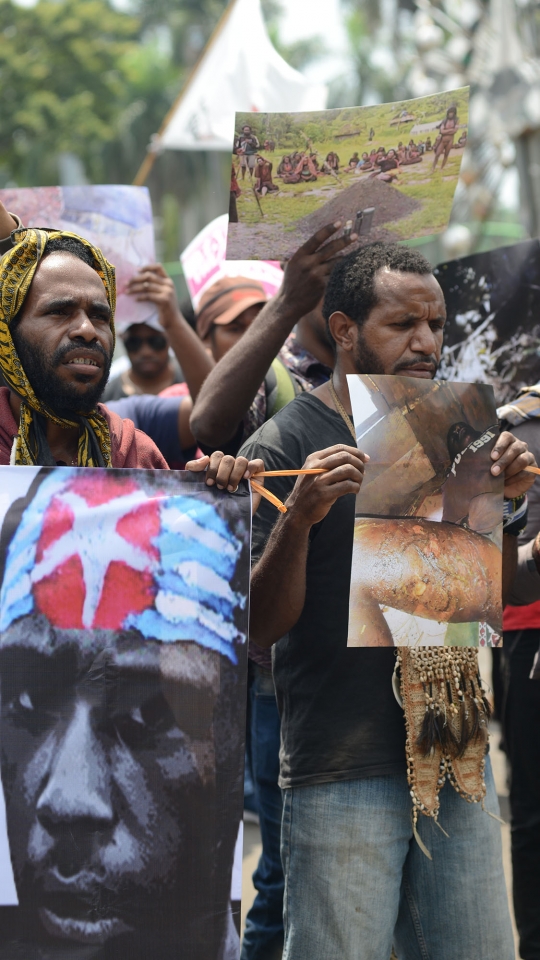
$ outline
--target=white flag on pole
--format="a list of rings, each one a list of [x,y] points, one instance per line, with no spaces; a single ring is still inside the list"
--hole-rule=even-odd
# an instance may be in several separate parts
[[[166,149],[232,151],[234,130],[234,115],[236,111],[259,112],[302,111],[325,109],[327,89],[323,84],[313,84],[300,73],[287,64],[274,48],[266,32],[259,0],[233,0],[189,81],[177,100],[165,122],[156,147]]]

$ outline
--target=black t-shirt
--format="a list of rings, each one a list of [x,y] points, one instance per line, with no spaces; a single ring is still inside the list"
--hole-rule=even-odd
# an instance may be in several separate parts
[[[403,712],[395,700],[391,684],[396,655],[392,648],[347,648],[350,579],[352,555],[355,501],[353,494],[338,499],[324,520],[312,528],[307,565],[307,590],[303,613],[288,635],[273,646],[274,679],[281,718],[280,786],[285,787],[399,773],[405,771],[405,729]],[[267,469],[301,468],[309,454],[337,443],[351,444],[351,435],[341,417],[313,395],[304,392],[251,436],[239,452],[251,459],[261,456]],[[279,514],[273,506],[263,499],[253,522],[253,561],[258,561]],[[285,500],[296,478],[267,478],[268,488]]]

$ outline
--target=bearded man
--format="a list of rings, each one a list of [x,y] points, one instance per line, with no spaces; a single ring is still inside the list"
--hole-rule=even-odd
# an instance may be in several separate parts
[[[446,313],[443,294],[427,260],[417,251],[378,242],[340,259],[330,275],[323,310],[336,351],[333,379],[309,393],[301,394],[254,434],[241,449],[244,456],[262,456],[267,469],[325,468],[324,474],[269,481],[289,510],[278,519],[264,503],[254,521],[249,639],[265,649],[273,645],[273,673],[281,719],[280,785],[283,789],[282,855],[285,878],[283,960],[376,959],[388,957],[394,944],[399,960],[482,958],[513,960],[514,948],[503,870],[497,800],[486,745],[487,716],[479,683],[476,651],[465,647],[404,649],[378,645],[356,648],[347,646],[351,563],[358,562],[368,575],[374,563],[369,543],[354,553],[355,495],[360,491],[366,457],[357,447],[346,374],[379,374],[434,378],[440,358]],[[526,444],[503,431],[491,451],[491,476],[504,476],[505,508],[503,583],[512,583],[517,553],[516,538],[524,522],[526,492],[534,477],[523,469],[535,461]],[[425,750],[421,736],[428,697],[439,712],[432,743]],[[394,550],[404,550],[414,534],[415,521],[392,523]],[[454,730],[448,690],[458,677],[463,710]],[[453,534],[466,540],[470,532],[456,525]],[[459,551],[455,552],[454,579],[458,580]],[[452,549],[442,559],[452,566]],[[457,746],[449,746],[448,725]]]
[[[55,230],[25,229],[18,224],[15,231],[2,243],[6,251],[0,261],[0,368],[7,387],[0,388],[0,464],[98,466],[166,468],[166,462],[150,439],[99,403],[108,378],[115,343],[114,314],[116,294],[115,271],[100,251],[85,240],[72,234]],[[15,225],[14,220],[0,204],[0,235]]]

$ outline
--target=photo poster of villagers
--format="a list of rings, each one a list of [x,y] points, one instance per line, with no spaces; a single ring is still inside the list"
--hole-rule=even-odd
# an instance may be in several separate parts
[[[415,99],[378,105],[293,113],[237,113],[235,121],[227,259],[253,259],[286,260],[320,228],[340,220],[345,231],[358,233],[360,243],[404,240],[441,232],[447,227],[468,132],[469,90],[468,86]]]
[[[348,375],[348,381],[358,447],[370,456],[356,501],[348,641],[348,646],[463,646],[498,645],[501,628],[503,478],[490,475],[490,453],[499,434],[493,392],[490,386],[377,375]]]
[[[449,380],[489,383],[493,386],[497,406],[511,402],[522,388],[535,385],[540,379],[540,240],[534,239],[442,263],[434,271],[443,291],[447,307],[447,318],[439,375]]]
[[[115,266],[117,287],[117,303],[115,313],[116,332],[121,335],[132,323],[147,323],[160,328],[155,305],[149,302],[138,302],[126,293],[129,282],[142,266],[155,262],[155,242],[152,209],[149,191],[146,187],[110,184],[98,185],[9,188],[0,190],[0,199],[7,209],[18,215],[25,227],[57,228],[81,236],[102,250],[109,262]]]
[[[239,960],[239,894],[232,903],[232,873],[242,814],[251,515],[249,490],[233,494],[211,489],[187,473],[123,469],[0,467],[0,682],[1,686],[0,741],[0,957],[4,960],[150,960]]]

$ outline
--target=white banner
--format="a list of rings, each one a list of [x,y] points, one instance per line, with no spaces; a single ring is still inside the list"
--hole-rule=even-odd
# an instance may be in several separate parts
[[[231,151],[234,131],[234,114],[238,111],[298,111],[323,109],[326,103],[327,89],[324,85],[311,83],[299,72],[286,63],[273,46],[267,34],[261,11],[260,0],[234,0],[223,17],[199,64],[181,94],[166,121],[156,146],[165,149],[220,150]]]

